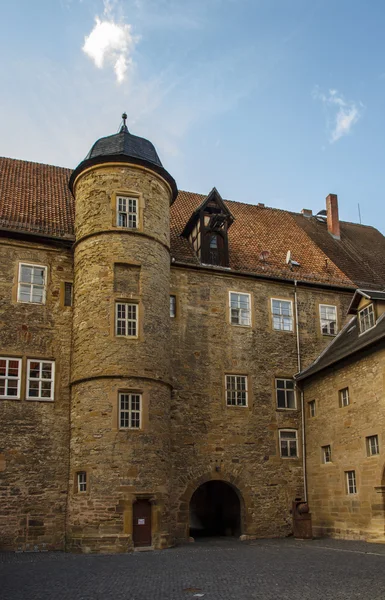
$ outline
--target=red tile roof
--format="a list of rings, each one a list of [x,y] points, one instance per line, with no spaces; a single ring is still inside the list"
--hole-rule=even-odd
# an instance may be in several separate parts
[[[315,218],[307,218],[301,215],[282,210],[261,207],[238,202],[225,201],[235,219],[229,230],[230,268],[235,271],[277,277],[348,286],[385,287],[385,238],[375,228],[341,222],[341,241],[334,240],[327,232],[326,225]],[[7,158],[0,158],[0,228],[70,239],[74,236],[74,200],[68,188],[68,182],[72,171],[68,169]],[[171,209],[171,255],[177,262],[199,266],[199,261],[187,240],[180,235],[192,213],[204,200],[204,195],[181,191]],[[300,266],[290,268],[285,261],[288,249]],[[261,256],[262,252],[268,253],[264,261]]]

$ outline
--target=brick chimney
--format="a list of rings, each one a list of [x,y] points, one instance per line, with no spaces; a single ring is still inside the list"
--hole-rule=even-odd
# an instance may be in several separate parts
[[[328,231],[332,236],[334,238],[340,240],[340,227],[338,209],[338,198],[336,194],[329,194],[326,199],[327,221],[327,225]]]

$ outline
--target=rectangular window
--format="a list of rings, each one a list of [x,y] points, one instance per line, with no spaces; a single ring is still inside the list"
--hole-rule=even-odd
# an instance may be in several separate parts
[[[359,327],[361,333],[365,332],[375,326],[375,318],[374,307],[371,303],[370,305],[359,311],[358,315]]]
[[[273,329],[276,330],[289,331],[293,331],[293,319],[292,302],[290,301],[275,299],[271,299],[272,314],[273,322]]]
[[[336,306],[329,305],[325,305],[321,304],[319,307],[320,313],[320,321],[321,331],[323,335],[328,335],[335,336],[337,333],[337,311]]]
[[[348,387],[339,390],[339,393],[340,407],[345,407],[349,405],[349,391]]]
[[[53,361],[37,360],[29,359],[27,362],[27,399],[32,400],[54,400],[54,380],[55,364]]]
[[[315,417],[316,415],[316,402],[317,401],[313,400],[308,403],[309,411],[309,416],[311,417]]]
[[[226,375],[225,379],[226,385],[226,402],[228,406],[247,406],[248,402],[247,394],[248,396],[247,376],[233,375]]]
[[[355,471],[354,470],[345,472],[346,477],[346,481],[347,493],[350,494],[356,494],[357,492],[356,480]]]
[[[170,295],[170,317],[175,318],[176,316],[176,296],[174,295]]]
[[[5,399],[19,399],[20,397],[21,364],[21,359],[5,357],[0,357],[0,398]]]
[[[82,471],[77,473],[77,492],[79,493],[86,492],[87,490],[87,473],[84,471]]]
[[[230,320],[231,324],[236,325],[251,326],[251,312],[250,308],[251,304],[250,299],[250,294],[238,293],[234,292],[230,292]]]
[[[117,226],[132,229],[136,229],[138,225],[138,199],[120,196],[117,196]]]
[[[119,393],[119,429],[141,429],[141,411],[142,399],[141,394],[133,393]]]
[[[331,446],[329,445],[325,445],[327,446],[322,446],[322,459],[324,464],[332,462],[331,451]]]
[[[280,430],[279,433],[280,449],[280,453],[281,457],[295,458],[298,456],[297,439],[297,430]]]
[[[276,394],[277,408],[290,409],[296,409],[296,401],[294,387],[294,381],[290,379],[275,379],[275,386]]]
[[[72,305],[72,296],[73,284],[70,282],[64,282],[64,306],[69,307],[73,306]]]
[[[116,336],[136,337],[138,329],[138,305],[133,303],[116,303]]]
[[[18,291],[17,302],[44,304],[46,297],[46,276],[47,268],[43,266],[19,263]]]
[[[378,455],[379,453],[379,448],[378,435],[372,435],[374,436],[370,436],[366,437],[367,449],[367,455],[369,456]]]

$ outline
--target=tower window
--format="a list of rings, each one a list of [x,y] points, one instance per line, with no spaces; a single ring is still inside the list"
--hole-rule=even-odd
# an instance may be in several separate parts
[[[119,336],[133,337],[137,337],[138,327],[138,305],[135,303],[116,303],[116,321],[115,325],[116,329],[116,335]]]
[[[141,429],[141,412],[142,398],[141,394],[135,393],[119,393],[119,429]]]
[[[136,229],[138,226],[138,199],[134,198],[121,196],[117,196],[116,200],[117,204],[117,226],[120,227],[132,229]]]

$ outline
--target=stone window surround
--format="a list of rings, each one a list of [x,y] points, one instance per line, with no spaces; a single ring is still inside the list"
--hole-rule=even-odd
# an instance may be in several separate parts
[[[293,300],[289,298],[284,298],[270,297],[270,303],[271,325],[273,331],[281,331],[285,333],[294,333],[294,321],[293,304]],[[281,309],[279,313],[274,313],[273,303],[274,301],[282,303],[286,303],[290,304],[290,314],[286,316],[282,314]],[[283,319],[288,319],[290,323],[290,329],[284,329],[284,327],[274,327],[274,318],[278,318],[282,321],[280,325],[284,325]]]
[[[228,295],[228,319],[230,324],[235,327],[241,327],[252,328],[252,297],[250,293],[241,291],[229,290]],[[232,294],[239,296],[248,296],[248,308],[244,309],[240,307],[235,307],[239,311],[238,315],[242,320],[242,312],[248,312],[248,323],[234,322],[232,320],[232,297],[231,299]]]
[[[292,377],[288,376],[279,376],[274,378],[274,387],[275,409],[278,411],[294,411],[298,409],[297,403],[296,390],[295,382]],[[281,390],[285,392],[285,404],[287,400],[287,391],[293,391],[294,402],[295,406],[293,407],[286,406],[284,407],[278,407],[278,390]],[[277,388],[277,381],[284,381],[285,383],[283,388]],[[293,389],[286,388],[286,384],[287,380],[293,383]]]
[[[335,305],[320,303],[318,306],[319,315],[319,319],[321,335],[335,337],[338,332],[338,317],[337,306]],[[329,330],[330,324],[333,320],[322,317],[321,312],[323,308],[327,309],[334,308],[335,318],[335,330],[334,334],[329,331],[324,332],[323,330],[322,322],[325,321],[327,329]]]
[[[144,201],[143,194],[136,190],[120,189],[122,190],[117,190],[112,193],[111,198],[112,227],[127,232],[131,231],[135,233],[139,231],[143,231],[143,221]],[[129,198],[137,200],[137,222],[135,228],[131,228],[117,225],[118,221],[117,207],[118,197],[122,197]]]
[[[55,361],[46,359],[36,358],[28,358],[26,368],[26,382],[25,397],[27,401],[42,401],[53,402],[55,397]],[[39,381],[39,390],[41,390],[42,385],[40,384],[44,382],[44,378],[41,376],[42,372],[42,365],[43,363],[51,365],[51,377],[45,381],[51,381],[51,388],[50,397],[36,396],[29,396],[29,385],[30,381]],[[40,374],[39,378],[34,378],[30,379],[30,363],[35,362],[41,363],[39,368]]]
[[[118,430],[123,431],[139,431],[143,430],[143,396],[142,391],[134,390],[118,390]],[[121,425],[121,416],[122,412],[121,403],[121,396],[126,395],[130,396],[129,401],[130,405],[128,409],[123,410],[123,412],[128,414],[129,421],[131,421],[132,408],[131,405],[131,396],[139,396],[139,411],[133,411],[135,412],[139,412],[139,426],[137,427],[128,426],[126,427]]]
[[[89,495],[90,491],[90,475],[91,469],[87,466],[77,468],[73,474],[73,493],[82,496]],[[78,476],[80,473],[84,473],[86,477],[86,488],[83,492],[79,490],[79,481]]]
[[[6,361],[6,370],[5,375],[0,377],[1,381],[5,381],[5,386],[4,391],[8,390],[7,389],[9,380],[13,381],[17,381],[17,395],[11,395],[5,394],[0,396],[0,399],[20,400],[21,391],[22,371],[22,359],[18,357],[5,356],[1,356],[0,360]],[[9,363],[10,361],[18,363],[18,373],[17,377],[8,374],[9,372]]]
[[[21,401],[34,402],[32,401],[54,403],[55,397],[57,393],[57,387],[59,380],[59,369],[56,361],[54,357],[50,357],[33,355],[33,357],[18,354],[12,355],[12,353],[3,352],[2,357],[13,360],[20,360],[20,392],[19,397],[0,398],[0,402],[5,401],[5,402],[12,401],[20,402]],[[52,390],[53,396],[51,399],[47,398],[37,398],[33,397],[29,398],[27,397],[28,387],[28,360],[50,363],[53,363],[54,367],[54,373]]]
[[[278,430],[278,438],[279,452],[279,456],[284,459],[298,459],[299,457],[298,433],[298,430],[294,428],[287,427]],[[282,441],[288,441],[290,447],[290,442],[294,442],[295,449],[297,454],[290,456],[286,456],[282,454]],[[295,437],[291,437],[286,439],[284,433],[293,433],[295,432]]]
[[[227,372],[224,376],[224,395],[226,408],[235,409],[245,409],[250,408],[249,385],[249,379],[248,374],[236,372]],[[227,384],[228,382],[227,377],[241,377],[245,378],[246,389],[242,391],[246,392],[245,397],[246,395],[246,404],[228,404],[228,399],[227,392],[229,388]],[[243,390],[238,390],[241,391]]]
[[[87,492],[87,472],[85,471],[79,471],[76,473],[77,477],[77,493],[83,493]]]
[[[18,263],[17,274],[17,290],[16,301],[21,304],[27,304],[46,305],[47,293],[48,269],[46,265],[39,264],[30,262],[28,261],[21,261]],[[43,291],[42,298],[42,302],[24,301],[20,299],[20,286],[23,282],[21,280],[21,270],[23,266],[28,267],[34,268],[43,269],[44,273],[44,281],[43,285],[35,284],[39,287],[42,287]],[[31,285],[33,289],[33,283],[28,285]],[[24,283],[27,284],[27,282]]]

